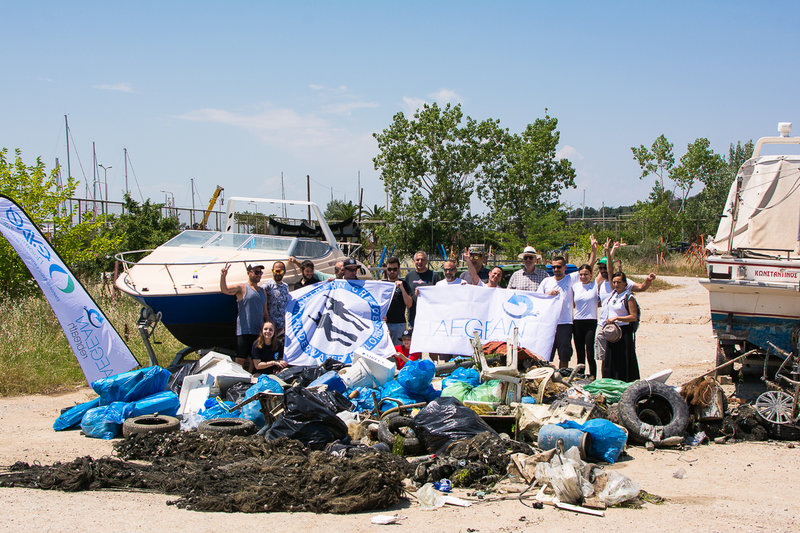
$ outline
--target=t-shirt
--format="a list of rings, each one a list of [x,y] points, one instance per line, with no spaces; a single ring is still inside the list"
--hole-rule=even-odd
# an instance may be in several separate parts
[[[307,280],[305,277],[301,277],[301,279],[293,284],[292,289],[294,291],[306,287],[306,286],[315,284],[323,280],[319,275],[319,274],[315,272],[313,277],[311,280]]]
[[[488,283],[490,270],[484,266],[478,272],[478,276],[483,283]],[[461,273],[460,278],[468,283],[468,284],[472,284],[472,278],[471,274],[468,269],[467,271]]]
[[[282,281],[279,283],[272,279],[268,279],[264,286],[267,296],[267,307],[270,320],[275,324],[276,330],[284,329],[285,324],[285,313],[288,302],[291,298],[288,285]]]
[[[405,356],[410,360],[414,361],[420,359],[421,355],[419,352],[409,353],[409,350],[402,345],[395,346],[395,350]],[[399,358],[398,357],[396,363],[398,370],[403,368],[405,361]]]
[[[543,280],[539,285],[537,292],[547,294],[554,290],[558,290],[562,295],[562,306],[560,311],[558,324],[573,324],[572,310],[573,304],[573,286],[578,277],[578,273],[574,272],[557,281],[554,277],[549,277]]]
[[[598,295],[601,303],[605,302],[605,301],[610,295],[613,291],[611,286],[610,281],[604,281],[598,289]],[[627,282],[626,290],[631,290],[634,284],[629,278]]]
[[[413,324],[416,313],[417,298],[416,293],[416,289],[423,286],[435,285],[439,280],[438,274],[429,269],[420,274],[416,270],[409,272],[406,276],[405,280],[411,289],[410,294],[412,296],[413,302],[412,306],[409,310],[409,322],[412,326]]]
[[[402,289],[399,287],[395,287],[391,302],[386,315],[386,322],[390,324],[405,323],[405,310],[406,308],[403,296]],[[406,291],[410,295],[414,294],[405,280],[401,280]],[[394,284],[394,281],[384,280],[383,281]]]
[[[261,348],[258,347],[257,340],[252,344],[251,355],[252,359],[257,359],[261,361],[277,361],[283,359],[283,347],[279,344],[277,349],[273,349],[269,344]]]
[[[600,325],[604,325],[608,319],[613,317],[628,316],[630,313],[626,305],[626,298],[630,297],[631,293],[627,289],[621,294],[617,294],[614,290],[604,302],[599,314],[598,322]],[[627,322],[617,322],[620,327],[628,326],[631,324]]]
[[[598,316],[598,285],[594,279],[588,284],[583,284],[579,279],[573,286],[574,311],[573,320],[588,320],[592,319],[596,320]]]
[[[448,281],[445,279],[441,280],[436,283],[436,286],[451,285],[466,285],[469,283],[468,282],[461,278],[454,278],[453,281]]]

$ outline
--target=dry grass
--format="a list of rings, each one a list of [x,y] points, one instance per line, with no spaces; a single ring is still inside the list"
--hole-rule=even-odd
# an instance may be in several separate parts
[[[67,390],[86,384],[81,368],[50,306],[42,295],[0,300],[0,396],[36,393],[51,393]],[[92,296],[126,342],[139,362],[147,365],[148,357],[136,327],[140,306],[132,299],[120,293],[116,295],[114,304],[108,295],[102,294],[99,287],[90,288]],[[159,326],[155,336],[163,343],[153,345],[161,365],[169,364],[177,351],[183,347],[163,326]]]

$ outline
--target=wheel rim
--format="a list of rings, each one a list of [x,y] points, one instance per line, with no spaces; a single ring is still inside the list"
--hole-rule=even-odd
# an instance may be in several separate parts
[[[757,412],[761,417],[770,422],[776,424],[789,424],[792,420],[793,397],[782,391],[767,391],[759,396],[755,404],[755,408]]]

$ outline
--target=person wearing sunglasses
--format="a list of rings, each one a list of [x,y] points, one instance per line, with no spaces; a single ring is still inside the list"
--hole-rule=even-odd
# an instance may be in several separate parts
[[[536,291],[543,280],[550,277],[546,270],[538,268],[536,264],[537,252],[532,246],[526,246],[523,251],[518,257],[523,261],[523,268],[514,272],[511,277],[507,286],[510,289],[532,291]]]
[[[259,286],[263,273],[264,266],[251,264],[246,266],[248,281],[228,287],[227,280],[227,275],[231,265],[227,263],[221,270],[220,289],[223,294],[236,295],[237,309],[236,329],[237,341],[237,349],[234,361],[246,368],[247,360],[250,355],[253,342],[257,339],[261,331],[264,321],[268,317],[267,302],[267,296],[264,289]]]
[[[450,285],[466,285],[467,281],[460,277],[456,277],[457,271],[457,267],[455,262],[451,260],[447,260],[443,265],[443,270],[444,278],[436,283],[437,286]]]
[[[399,278],[400,260],[396,257],[390,257],[385,264],[385,281],[395,284],[395,289],[385,319],[394,346],[399,345],[403,331],[407,329],[406,320],[406,310],[410,308],[412,304],[411,289],[407,282]]]
[[[282,281],[286,272],[285,264],[281,261],[275,261],[272,267],[272,279],[267,280],[264,286],[267,296],[267,307],[269,315],[268,319],[275,324],[276,331],[276,335],[280,339],[285,327],[285,313],[287,305],[291,298],[288,285]]]
[[[561,303],[554,344],[551,353],[551,361],[557,351],[559,359],[559,368],[568,368],[573,351],[572,347],[573,327],[574,284],[579,281],[579,272],[574,272],[566,276],[566,259],[562,256],[555,256],[551,263],[554,275],[543,280],[539,285],[538,292],[544,294],[561,297]],[[593,234],[591,238],[592,250],[587,266],[591,269],[595,263],[598,246]]]

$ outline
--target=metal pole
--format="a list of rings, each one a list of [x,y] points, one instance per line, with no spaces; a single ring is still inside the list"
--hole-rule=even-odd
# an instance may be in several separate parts
[[[191,186],[192,205],[192,209],[190,215],[190,227],[194,227],[194,216],[195,206],[194,185],[194,178],[190,178]]]
[[[126,194],[130,194],[129,190],[128,179],[128,167],[127,162],[128,158],[127,153],[127,148],[124,148],[124,162],[125,168],[124,166],[125,172],[125,188]]]
[[[310,192],[310,175],[307,175],[307,199],[309,203],[311,201]],[[308,209],[308,222],[311,223],[311,208],[309,204]]]

